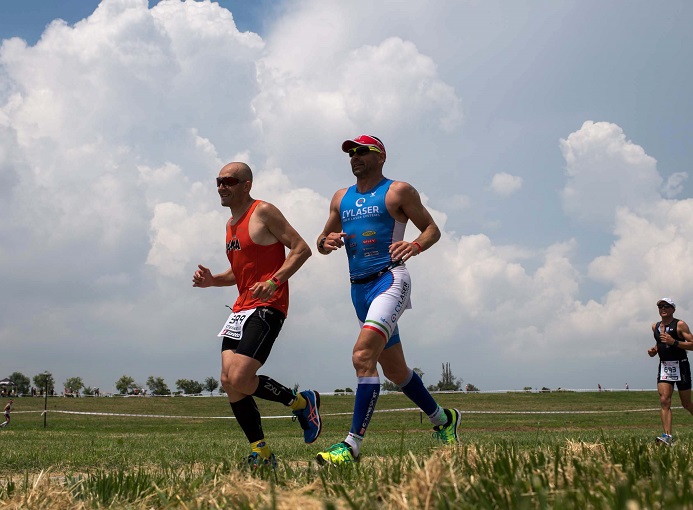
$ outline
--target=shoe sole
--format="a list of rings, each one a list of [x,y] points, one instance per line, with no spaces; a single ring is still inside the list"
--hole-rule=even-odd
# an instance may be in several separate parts
[[[661,444],[667,446],[671,446],[671,442],[668,442],[659,437],[655,438],[655,440],[656,443]]]
[[[331,462],[331,461],[326,459],[319,455],[318,454],[315,458],[315,459],[318,465],[323,466],[328,466],[337,467],[343,465],[347,465],[356,463],[360,462],[358,458],[348,462],[338,463]]]

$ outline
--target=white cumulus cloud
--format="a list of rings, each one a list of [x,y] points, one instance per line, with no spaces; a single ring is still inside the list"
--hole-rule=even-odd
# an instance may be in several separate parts
[[[578,131],[572,133],[565,139],[561,139],[561,148],[566,164],[567,181],[562,193],[564,209],[567,214],[579,221],[610,230],[613,226],[617,208],[622,207],[639,208],[653,200],[658,199],[662,179],[657,171],[655,159],[645,153],[644,149],[627,139],[622,129],[614,123],[586,121]]]
[[[503,172],[494,175],[491,181],[490,188],[494,193],[504,197],[509,196],[521,189],[523,181],[521,177],[513,175]]]

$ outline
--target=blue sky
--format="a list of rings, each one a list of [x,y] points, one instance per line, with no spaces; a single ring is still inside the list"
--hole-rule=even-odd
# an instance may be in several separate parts
[[[62,19],[68,23],[73,24],[89,16],[99,4],[100,0],[25,0],[21,2],[3,2],[0,6],[0,39],[19,37],[33,45],[37,42],[47,25],[55,19]],[[261,34],[266,23],[277,9],[279,3],[269,0],[255,0],[251,1],[237,0],[218,0],[216,3],[232,12],[236,25],[240,31],[252,31]],[[156,5],[159,0],[149,0],[149,7]]]
[[[212,180],[224,162],[241,159],[255,170],[254,196],[277,204],[311,245],[322,228],[333,191],[353,183],[347,161],[339,149],[342,140],[365,132],[380,136],[389,151],[385,175],[414,184],[444,232],[440,243],[408,264],[413,280],[413,307],[401,321],[408,363],[423,370],[426,384],[437,382],[443,362],[451,362],[453,373],[484,390],[561,387],[655,388],[656,362],[646,356],[659,297],[674,297],[679,318],[692,320],[693,294],[688,287],[693,238],[691,84],[691,7],[688,2],[574,1],[558,2],[349,2],[308,0],[277,2],[103,0],[6,2],[0,5],[0,168],[0,297],[9,304],[0,312],[1,376],[52,370],[58,383],[76,375],[107,392],[123,373],[143,382],[151,375],[164,377],[172,388],[177,378],[200,379],[219,374],[217,334],[235,291],[192,289],[190,279],[197,263],[223,269],[223,226],[229,211],[220,208]],[[355,384],[349,355],[358,329],[349,300],[344,255],[313,256],[293,279],[290,316],[265,370],[286,383],[327,391]],[[314,360],[305,371],[306,352]]]

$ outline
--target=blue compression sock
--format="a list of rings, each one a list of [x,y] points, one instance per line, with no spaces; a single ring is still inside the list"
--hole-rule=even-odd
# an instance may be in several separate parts
[[[380,379],[378,375],[373,377],[359,377],[356,392],[352,422],[350,433],[363,437],[366,431],[376,405],[380,390]]]
[[[416,372],[410,370],[410,375],[409,380],[400,387],[403,393],[421,409],[425,413],[429,416],[433,415],[438,411],[439,406],[428,390],[424,386],[423,382]]]

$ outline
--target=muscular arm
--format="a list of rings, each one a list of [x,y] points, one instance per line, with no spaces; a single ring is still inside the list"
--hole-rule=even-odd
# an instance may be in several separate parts
[[[390,212],[397,221],[404,222],[410,219],[420,232],[419,236],[413,242],[400,241],[391,245],[390,252],[393,260],[402,259],[406,261],[409,257],[414,256],[429,248],[440,239],[441,233],[431,215],[421,201],[418,191],[408,183],[396,180],[390,187],[391,197],[389,192],[386,203]]]
[[[683,341],[679,341],[678,347],[687,350],[693,350],[693,335],[691,332],[689,327],[685,321],[679,320],[677,327],[677,333],[679,337],[684,339]]]
[[[342,226],[340,214],[340,204],[343,197],[346,192],[346,188],[336,191],[331,201],[328,219],[323,230],[316,241],[319,253],[326,255],[338,249],[344,245],[343,239],[346,234],[342,230]]]
[[[289,249],[284,263],[276,272],[274,276],[279,279],[281,283],[286,282],[306,261],[310,257],[312,253],[308,245],[305,241],[291,225],[278,208],[271,204],[265,202],[257,207],[256,211],[260,213],[260,217],[264,223],[268,232],[272,234],[276,239]]]

